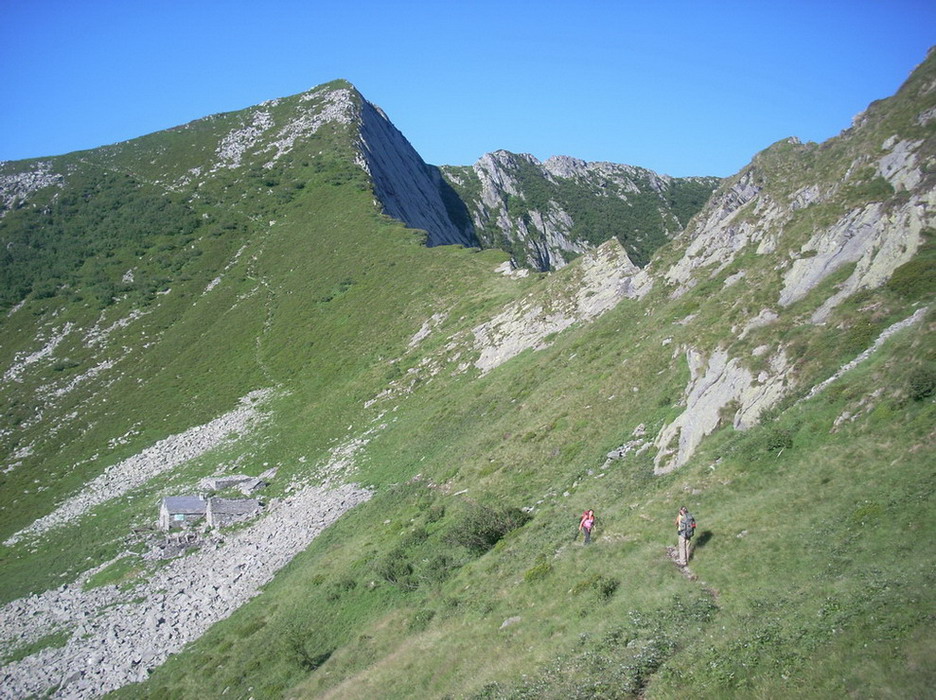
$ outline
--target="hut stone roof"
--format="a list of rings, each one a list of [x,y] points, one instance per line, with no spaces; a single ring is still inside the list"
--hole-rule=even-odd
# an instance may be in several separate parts
[[[176,496],[172,497],[164,497],[163,504],[170,513],[197,514],[205,514],[208,502],[197,496]]]
[[[210,507],[213,514],[235,515],[250,514],[258,510],[260,506],[259,501],[252,499],[234,499],[210,498]]]

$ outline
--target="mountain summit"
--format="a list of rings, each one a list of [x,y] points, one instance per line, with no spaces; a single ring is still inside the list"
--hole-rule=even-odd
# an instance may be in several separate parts
[[[667,178],[636,167],[493,151],[471,167],[430,167],[381,113],[345,81],[99,149],[0,165],[0,604],[0,697],[451,697],[482,698],[927,696],[933,687],[931,537],[936,351],[933,341],[936,264],[936,56],[931,54],[894,96],[874,103],[842,135],[821,144],[782,139],[727,180]],[[675,517],[685,505],[699,523],[687,566],[676,566]],[[597,516],[587,547],[578,537],[579,516],[589,509]]]
[[[67,172],[50,171],[57,166],[74,172],[76,162],[93,163],[100,167],[114,167],[172,191],[203,190],[215,181],[231,181],[232,175],[261,170],[271,175],[266,181],[298,162],[321,170],[345,157],[344,169],[356,166],[366,175],[384,212],[409,224],[428,231],[429,245],[455,243],[471,245],[477,242],[470,234],[453,227],[442,196],[446,190],[436,170],[425,164],[402,134],[389,121],[382,111],[367,101],[349,82],[338,80],[288,98],[275,99],[241,111],[211,116],[159,134],[62,158],[33,161],[33,166],[22,171],[19,164],[5,163],[7,173],[3,182],[3,211],[22,206],[35,191],[60,182]]]
[[[294,188],[304,187],[302,169],[331,173],[331,184],[352,180],[373,192],[375,204],[384,213],[424,233],[427,246],[455,244],[471,247],[502,248],[512,253],[516,264],[540,270],[556,269],[611,237],[617,237],[637,265],[645,265],[653,251],[683,228],[717,183],[717,178],[668,178],[640,168],[604,163],[589,164],[567,157],[554,157],[542,165],[531,156],[517,156],[501,151],[486,155],[472,168],[428,166],[380,109],[367,101],[349,82],[339,80],[288,98],[275,99],[245,110],[211,116],[167,131],[112,146],[55,158],[3,164],[0,170],[0,215],[26,207],[36,211],[57,198],[64,184],[108,174],[135,189],[143,188],[178,202],[188,197],[215,201],[242,188],[241,197],[267,197],[281,201],[294,197]],[[6,302],[14,302],[36,286],[27,270],[35,267],[37,275],[60,264],[21,239],[10,241],[20,251],[3,261],[6,275],[17,281]],[[84,250],[86,243],[70,240],[69,246]]]

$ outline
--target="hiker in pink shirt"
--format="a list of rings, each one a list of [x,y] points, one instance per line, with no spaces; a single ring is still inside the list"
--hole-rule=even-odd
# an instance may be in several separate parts
[[[594,526],[595,519],[594,510],[586,510],[582,515],[579,527],[579,531],[583,531],[585,536],[584,543],[588,544],[590,543],[591,533]]]

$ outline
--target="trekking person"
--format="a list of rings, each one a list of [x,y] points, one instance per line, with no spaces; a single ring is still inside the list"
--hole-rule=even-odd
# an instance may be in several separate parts
[[[691,552],[690,551],[690,541],[694,533],[694,529],[696,525],[694,517],[690,514],[685,506],[681,506],[676,520],[677,532],[677,538],[676,563],[681,567],[687,566]]]
[[[586,510],[582,515],[578,530],[584,532],[584,544],[590,544],[591,532],[594,526],[595,518],[593,510]]]

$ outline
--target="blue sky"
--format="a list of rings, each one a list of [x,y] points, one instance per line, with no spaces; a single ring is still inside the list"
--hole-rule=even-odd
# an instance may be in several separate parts
[[[0,0],[0,161],[54,155],[112,143],[305,90],[336,78],[350,79],[369,101],[379,105],[429,163],[467,165],[496,148],[531,154],[541,159],[558,154],[637,165],[675,176],[733,174],[770,143],[789,136],[818,142],[840,133],[871,101],[892,95],[936,41],[936,3],[931,0],[745,0],[534,0],[410,0],[251,0]]]

